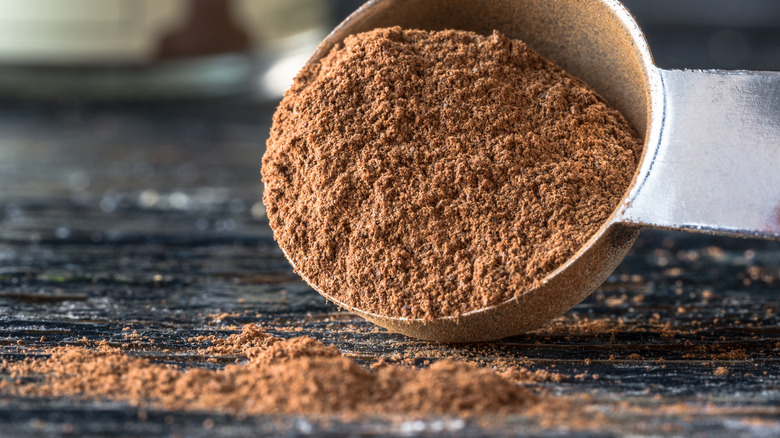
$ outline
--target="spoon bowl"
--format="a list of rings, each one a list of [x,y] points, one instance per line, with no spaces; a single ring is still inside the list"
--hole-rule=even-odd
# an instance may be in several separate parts
[[[487,35],[497,30],[511,38],[518,39],[593,87],[611,106],[622,112],[644,139],[644,150],[632,184],[610,217],[575,255],[532,288],[498,305],[476,310],[459,316],[428,320],[390,317],[366,312],[335,300],[307,278],[303,279],[332,302],[392,331],[423,339],[445,342],[473,342],[506,337],[540,327],[582,301],[606,279],[623,259],[643,226],[694,230],[739,236],[780,238],[780,155],[780,74],[770,72],[668,71],[655,66],[644,36],[629,12],[617,0],[371,0],[351,15],[322,42],[308,63],[316,63],[347,36],[381,27],[400,26],[404,28],[430,30],[459,29]]]

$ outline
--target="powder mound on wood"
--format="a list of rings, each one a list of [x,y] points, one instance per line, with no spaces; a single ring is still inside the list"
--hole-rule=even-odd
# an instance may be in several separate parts
[[[302,276],[335,300],[368,312],[393,317],[433,318],[457,315],[502,302],[524,292],[571,257],[608,218],[633,178],[643,144],[627,121],[588,86],[520,42],[496,32],[489,36],[454,30],[434,32],[388,28],[350,36],[320,61],[303,69],[277,109],[263,162],[264,201],[275,237]]]
[[[182,370],[174,366],[154,363],[147,359],[135,357],[102,342],[96,349],[69,346],[53,348],[43,352],[51,357],[3,363],[4,371],[11,377],[0,382],[0,393],[27,396],[67,396],[81,399],[123,401],[140,407],[160,407],[171,410],[217,411],[236,414],[270,414],[275,413],[322,414],[450,414],[467,415],[520,413],[536,406],[540,399],[525,388],[492,371],[450,360],[441,360],[422,370],[384,366],[372,372],[345,357],[335,348],[306,337],[284,340],[270,336],[255,326],[248,325],[244,332],[219,345],[235,347],[229,354],[239,350],[254,354],[245,363],[231,364],[220,370],[197,368]],[[260,336],[269,341],[257,346],[254,341]],[[240,339],[249,339],[247,345],[240,345]]]
[[[193,340],[209,341],[213,344],[203,349],[199,349],[199,353],[206,355],[238,355],[252,357],[264,351],[270,346],[281,339],[269,334],[256,325],[248,324],[243,327],[241,333],[231,335],[226,338],[218,338],[214,336],[205,337]]]

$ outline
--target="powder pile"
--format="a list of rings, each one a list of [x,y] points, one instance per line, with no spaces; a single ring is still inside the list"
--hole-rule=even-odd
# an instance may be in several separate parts
[[[264,201],[275,237],[301,275],[327,295],[347,305],[383,316],[429,318],[457,315],[503,302],[529,289],[572,256],[607,219],[631,182],[643,144],[627,121],[590,88],[526,46],[497,32],[487,37],[464,31],[431,32],[387,27],[349,37],[319,62],[307,66],[298,76],[276,111],[263,162]]]
[[[199,353],[205,355],[235,355],[248,357],[252,358],[263,352],[271,345],[280,340],[280,338],[275,337],[262,330],[259,326],[248,324],[243,327],[241,333],[231,335],[226,338],[219,338],[213,335],[194,338],[190,341],[207,341],[213,344],[203,349],[199,349]]]
[[[271,336],[254,326],[248,324],[241,334],[233,336],[218,344],[222,352],[229,355],[250,353],[248,361],[229,365],[220,370],[197,368],[182,370],[174,366],[154,363],[147,359],[131,356],[102,342],[95,350],[82,347],[57,347],[45,351],[50,357],[3,363],[3,369],[11,377],[0,382],[0,393],[30,397],[35,396],[72,397],[81,399],[122,401],[140,407],[160,407],[171,410],[216,411],[237,414],[270,414],[275,413],[320,414],[452,414],[465,415],[521,413],[534,407],[540,399],[528,390],[490,370],[450,360],[442,360],[420,370],[384,365],[371,372],[344,356],[335,348],[306,337],[285,340]]]

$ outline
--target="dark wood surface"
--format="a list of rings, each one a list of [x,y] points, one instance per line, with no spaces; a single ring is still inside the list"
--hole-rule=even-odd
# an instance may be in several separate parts
[[[0,103],[0,354],[4,360],[18,360],[26,356],[17,344],[48,346],[107,340],[118,345],[126,341],[124,328],[137,330],[144,340],[134,345],[131,353],[182,366],[220,367],[222,363],[196,354],[189,338],[200,333],[227,336],[243,323],[262,323],[278,336],[308,335],[325,341],[366,365],[382,358],[422,367],[444,355],[483,362],[512,361],[532,370],[543,369],[563,375],[563,381],[534,384],[535,390],[555,395],[587,395],[608,421],[583,435],[665,435],[780,436],[780,300],[780,244],[773,242],[644,230],[630,255],[598,292],[546,329],[494,343],[477,345],[436,345],[391,334],[328,304],[294,275],[272,238],[260,201],[259,165],[273,107],[236,101],[201,103],[112,105],[104,104]],[[429,418],[421,422],[380,415],[362,420],[276,416],[240,417],[219,414],[152,411],[140,416],[138,410],[118,403],[65,400],[5,398],[0,399],[0,434],[139,436],[340,435],[347,433],[371,435],[434,434],[439,431],[467,435],[506,435],[520,433],[557,436],[569,432],[566,424],[546,425],[522,416],[481,419]]]

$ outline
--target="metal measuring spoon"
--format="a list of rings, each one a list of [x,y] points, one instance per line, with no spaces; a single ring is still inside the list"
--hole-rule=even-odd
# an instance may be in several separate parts
[[[388,26],[430,30],[461,29],[489,35],[495,29],[521,41],[590,85],[629,119],[645,140],[642,159],[631,186],[610,218],[572,258],[547,276],[541,285],[501,304],[453,317],[431,320],[395,318],[368,313],[333,299],[309,280],[304,279],[329,300],[392,331],[419,338],[447,342],[466,342],[501,338],[540,327],[577,304],[598,287],[618,265],[632,245],[641,227],[687,230],[744,237],[780,238],[780,72],[662,70],[655,66],[641,30],[627,10],[615,0],[371,0],[340,24],[322,43],[308,63],[315,63],[348,35]]]

